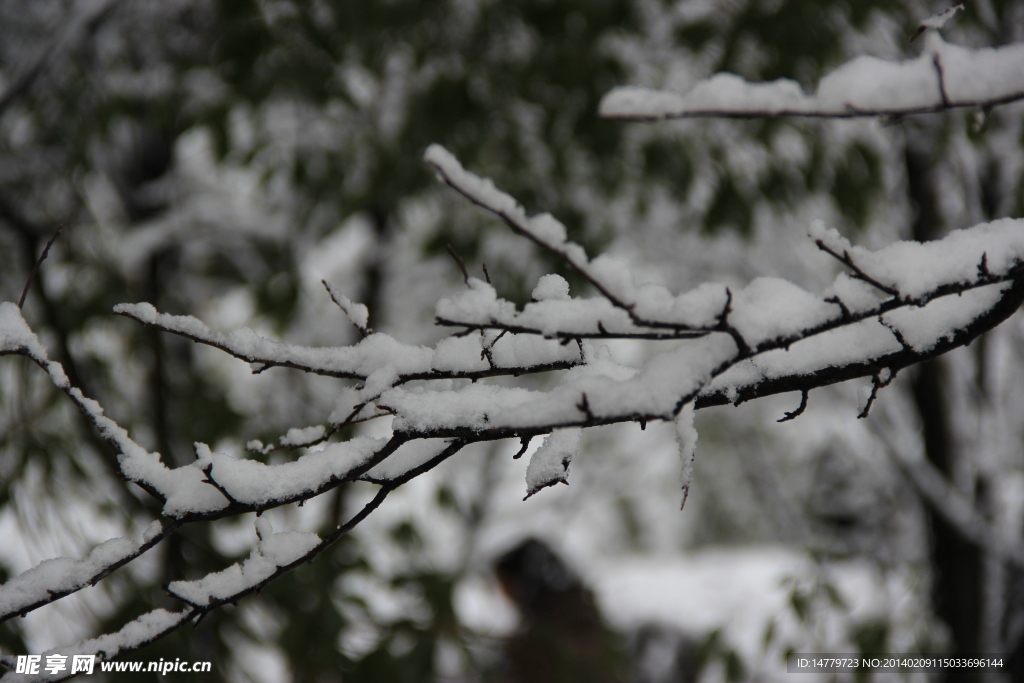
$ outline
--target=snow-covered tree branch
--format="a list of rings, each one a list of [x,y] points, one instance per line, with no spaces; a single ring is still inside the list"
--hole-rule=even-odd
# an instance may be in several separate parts
[[[447,184],[580,273],[597,290],[597,297],[570,297],[567,282],[555,274],[542,277],[532,301],[519,310],[488,284],[470,277],[467,291],[437,303],[438,323],[464,328],[431,348],[407,346],[385,334],[373,333],[352,346],[315,349],[278,343],[247,330],[218,334],[192,317],[160,314],[150,304],[121,304],[114,311],[152,327],[217,348],[252,364],[256,373],[275,366],[362,382],[339,402],[326,427],[283,436],[282,446],[318,444],[354,419],[393,416],[393,436],[383,439],[360,437],[327,444],[290,462],[270,466],[214,453],[204,444],[196,444],[196,462],[169,469],[158,454],[146,451],[65,377],[11,302],[0,306],[0,355],[25,355],[42,368],[118,451],[121,474],[163,502],[163,515],[138,543],[115,538],[81,559],[48,562],[0,587],[2,619],[21,615],[97,581],[156,545],[181,525],[303,502],[347,482],[363,480],[380,484],[379,493],[358,514],[322,539],[313,534],[275,531],[258,521],[261,542],[247,561],[196,581],[171,583],[168,591],[190,606],[180,614],[155,613],[144,620],[147,636],[118,640],[108,654],[130,650],[214,609],[258,590],[278,576],[310,560],[380,505],[389,491],[438,465],[472,442],[548,435],[527,469],[528,495],[566,479],[582,428],[624,422],[674,421],[687,403],[702,407],[740,402],[780,392],[809,390],[858,377],[873,377],[871,401],[899,370],[969,343],[1013,314],[1024,300],[1024,222],[1010,219],[979,225],[926,244],[902,242],[873,252],[853,245],[834,230],[813,226],[810,239],[847,268],[823,295],[814,295],[780,278],[760,278],[738,292],[711,283],[678,295],[656,285],[636,286],[627,265],[607,257],[589,258],[581,246],[567,241],[564,227],[548,214],[530,218],[514,199],[465,169],[444,149],[434,146],[425,157]],[[639,337],[672,343],[640,369],[615,364],[594,340]],[[559,387],[544,391],[490,385],[476,380],[553,371],[567,372]],[[474,383],[456,388],[451,382],[468,379]]]
[[[508,105],[518,128],[509,136],[530,174],[542,169],[537,191],[503,175],[492,150],[476,155],[477,131],[489,130],[486,116],[449,138],[435,129],[409,134],[405,119],[429,118],[437,101],[460,101],[445,89],[463,66],[459,59],[411,59],[401,49],[371,69],[354,48],[335,66],[345,94],[329,96],[317,117],[301,108],[288,134],[281,133],[280,101],[266,92],[253,111],[236,108],[226,146],[254,144],[251,139],[268,136],[267,149],[222,156],[205,171],[207,180],[243,157],[272,169],[289,166],[284,182],[310,183],[310,193],[339,191],[341,210],[311,200],[303,218],[311,234],[293,235],[283,208],[303,205],[289,194],[276,205],[236,176],[222,180],[224,195],[200,195],[195,213],[118,232],[118,211],[102,214],[111,194],[124,193],[125,212],[150,217],[147,201],[172,196],[166,187],[90,176],[75,191],[88,196],[96,230],[109,232],[95,270],[146,283],[128,294],[98,295],[86,304],[101,321],[86,333],[71,336],[63,325],[76,301],[72,275],[38,253],[49,231],[0,186],[0,228],[15,226],[21,259],[32,269],[27,282],[1,267],[0,279],[22,302],[0,302],[0,354],[3,364],[30,378],[36,393],[25,391],[24,404],[73,406],[89,430],[68,431],[76,467],[89,470],[94,441],[108,454],[99,477],[131,499],[130,523],[79,545],[81,556],[25,562],[36,565],[0,584],[0,623],[25,616],[93,586],[109,586],[155,557],[172,557],[175,566],[150,583],[162,587],[175,607],[155,610],[159,602],[85,633],[110,633],[50,649],[46,654],[122,657],[302,573],[293,571],[341,549],[386,513],[410,487],[394,492],[457,457],[470,459],[497,443],[522,464],[527,506],[574,490],[543,491],[570,480],[570,469],[600,426],[666,422],[683,465],[676,491],[683,503],[708,480],[695,481],[696,411],[790,392],[789,409],[767,405],[779,422],[806,419],[833,394],[815,389],[862,379],[860,399],[840,403],[848,423],[892,409],[909,375],[919,404],[935,396],[928,362],[974,342],[971,351],[985,352],[987,337],[1024,304],[1024,219],[996,189],[1020,192],[998,173],[1020,161],[984,165],[964,143],[957,150],[962,173],[982,178],[948,234],[940,227],[933,180],[916,167],[907,131],[905,161],[899,153],[878,156],[907,165],[905,185],[912,199],[875,222],[915,215],[913,229],[882,230],[884,238],[851,229],[838,208],[826,202],[771,217],[779,251],[801,252],[824,286],[807,286],[808,279],[790,270],[794,258],[754,259],[722,277],[713,268],[695,272],[705,255],[685,254],[686,265],[671,260],[682,251],[704,248],[703,237],[672,228],[653,249],[686,277],[652,277],[630,255],[630,234],[610,244],[600,236],[606,221],[633,229],[697,218],[705,228],[740,195],[767,192],[760,183],[782,168],[781,183],[811,188],[821,167],[835,186],[845,181],[828,153],[810,149],[789,127],[765,132],[766,142],[738,160],[702,146],[692,160],[659,157],[668,143],[652,132],[657,126],[602,125],[628,134],[616,196],[598,199],[606,184],[594,156],[551,157],[538,138],[575,130],[581,100],[594,114],[632,122],[696,117],[845,119],[802,126],[873,126],[844,120],[885,116],[888,124],[916,114],[978,109],[980,126],[993,110],[1013,112],[1024,97],[1024,45],[970,49],[945,42],[938,34],[958,7],[919,23],[920,56],[902,62],[857,56],[819,80],[813,95],[791,79],[758,83],[759,71],[707,75],[723,67],[696,66],[692,88],[675,88],[667,77],[612,80],[602,67],[594,100],[557,82],[540,88],[561,108],[542,126],[538,106]],[[919,424],[866,428],[899,479],[990,564],[1024,569],[1024,546],[1015,527],[988,509],[966,468],[925,451],[954,442],[939,410]],[[251,422],[238,427],[228,420],[212,435],[187,431],[166,416],[166,387],[176,382],[196,384],[203,373],[240,371]],[[168,294],[191,279],[238,271],[268,309],[291,299],[303,302],[303,327],[228,315],[232,307],[203,304],[205,292],[178,299]],[[117,19],[115,2],[96,5],[62,34],[53,55],[26,61],[27,68],[0,94],[0,124],[4,116],[22,116],[19,102],[48,64]],[[446,249],[457,260],[457,289],[422,286],[407,254],[389,267],[390,253],[404,248],[423,260],[442,251],[431,226],[403,242],[408,213],[427,226],[431,221],[470,225]],[[297,150],[307,127],[339,134],[333,154],[353,160],[343,182],[319,186],[304,175],[330,166],[261,156],[294,133]],[[245,541],[244,552],[214,553],[199,565],[179,551],[191,533],[240,522],[256,541]],[[111,368],[106,382],[79,361],[98,337],[138,335],[139,357],[105,341]],[[622,64],[644,59],[611,19],[602,47]],[[282,526],[279,509],[311,505],[327,524],[310,529]],[[148,376],[151,425],[123,405],[143,402],[130,387]],[[281,247],[293,239],[309,253],[284,256],[296,277],[272,275]],[[638,165],[666,164],[667,187],[630,176]],[[999,401],[955,408],[969,414],[982,434]],[[378,157],[370,162],[353,121],[372,121]],[[486,254],[485,279],[472,277],[460,253]],[[649,45],[660,44],[659,10],[645,5]],[[246,229],[206,231],[221,220],[225,202],[243,204],[226,221]],[[220,95],[192,69],[188,87],[213,101]],[[276,419],[263,419],[259,393],[273,386]],[[500,253],[513,267],[515,277],[489,276]],[[743,236],[707,256],[708,261],[749,246]],[[644,354],[624,361],[614,350],[625,340]],[[487,501],[474,500],[464,518],[477,524]],[[337,231],[329,269],[317,251]],[[179,379],[174,368],[222,357]],[[162,161],[181,151],[169,146],[145,152]],[[398,144],[425,147],[422,166]],[[610,82],[653,83],[658,88],[618,87],[607,93]],[[507,43],[526,49],[532,28]],[[283,40],[297,50],[321,44],[307,40]],[[491,86],[466,86],[468,102]],[[32,126],[13,127],[9,147]],[[29,680],[62,680],[71,674],[42,674]],[[62,241],[92,228],[68,228]],[[701,122],[663,124],[678,131]],[[727,423],[739,410],[717,411]],[[289,25],[267,22],[288,37]]]
[[[973,50],[945,43],[937,33],[928,33],[924,52],[916,59],[898,62],[890,62],[863,55],[843,65],[822,79],[813,95],[807,95],[796,81],[783,79],[768,83],[750,83],[733,74],[719,74],[682,93],[627,86],[617,88],[606,95],[601,104],[601,116],[614,119],[648,121],[689,117],[759,118],[787,116],[821,118],[900,117],[965,108],[975,108],[986,112],[995,107],[1024,99],[1024,46],[1019,45]]]

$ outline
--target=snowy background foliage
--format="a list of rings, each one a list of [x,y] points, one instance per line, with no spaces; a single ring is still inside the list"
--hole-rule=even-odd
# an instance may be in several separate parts
[[[101,651],[128,659],[212,659],[218,680],[545,681],[557,667],[530,668],[530,652],[549,652],[566,667],[556,680],[600,680],[580,662],[599,660],[606,680],[781,680],[786,652],[1001,652],[1018,676],[1024,666],[1024,472],[1022,274],[1024,259],[1024,2],[980,0],[953,14],[930,2],[588,0],[320,2],[223,0],[7,0],[0,4],[0,301],[0,665],[23,653]],[[17,303],[37,257],[62,226],[20,309]],[[571,570],[556,565],[526,539],[541,539]]]

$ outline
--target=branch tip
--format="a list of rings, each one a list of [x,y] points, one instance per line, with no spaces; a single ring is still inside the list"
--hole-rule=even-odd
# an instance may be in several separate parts
[[[456,251],[452,245],[448,242],[447,247],[448,252],[456,262],[464,278],[464,282],[468,287],[469,283],[469,275],[463,259]],[[486,267],[485,272],[486,274]]]
[[[808,404],[809,390],[803,389],[801,392],[801,401],[798,407],[793,411],[785,413],[783,417],[776,421],[780,423],[790,421],[803,414],[806,409]]]
[[[33,281],[37,275],[43,261],[47,258],[50,248],[63,231],[63,223],[60,223],[52,237],[47,242],[39,257],[31,269],[18,303],[19,310],[23,309],[23,306],[29,290]]]
[[[991,277],[991,274],[988,268],[987,259],[987,252],[983,252],[980,262],[978,265],[978,272],[979,278],[986,279]]]
[[[590,408],[587,393],[583,391],[581,401],[577,404],[577,408],[586,415],[588,421],[594,421],[594,416]]]

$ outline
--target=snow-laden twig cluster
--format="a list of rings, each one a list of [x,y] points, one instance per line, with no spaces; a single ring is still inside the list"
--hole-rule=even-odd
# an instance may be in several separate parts
[[[600,106],[600,114],[607,118],[630,120],[657,120],[690,117],[754,118],[788,116],[827,118],[896,117],[962,108],[977,108],[987,112],[993,107],[1024,99],[1024,45],[1016,44],[1003,47],[972,50],[944,42],[937,32],[928,34],[922,55],[912,60],[891,62],[868,56],[857,57],[824,77],[813,95],[809,95],[793,80],[781,79],[767,83],[751,83],[733,74],[722,73],[698,83],[686,93],[627,86],[614,89],[605,96]],[[949,16],[940,23],[937,18],[922,29],[939,28]]]
[[[779,278],[760,278],[738,291],[712,283],[678,295],[654,284],[636,285],[627,263],[605,256],[591,259],[552,215],[529,216],[513,198],[467,170],[445,149],[433,145],[425,157],[444,182],[579,273],[593,288],[594,296],[571,296],[566,280],[551,274],[540,279],[531,302],[520,308],[500,296],[492,284],[467,277],[467,289],[436,304],[437,323],[460,329],[431,348],[407,345],[366,327],[366,309],[328,286],[329,293],[365,336],[355,345],[327,348],[295,346],[266,339],[247,329],[222,335],[191,316],[164,315],[148,304],[120,304],[114,311],[146,325],[220,349],[251,364],[255,373],[280,366],[357,382],[343,390],[326,424],[288,431],[280,446],[312,448],[292,461],[274,465],[215,453],[198,443],[195,462],[175,469],[141,446],[68,380],[59,364],[51,360],[14,303],[0,303],[0,355],[24,355],[39,365],[117,450],[121,473],[162,502],[162,515],[139,541],[114,538],[83,558],[50,560],[0,586],[0,620],[21,615],[96,582],[138,556],[183,525],[302,502],[351,481],[370,481],[381,488],[361,511],[326,535],[272,530],[266,521],[258,520],[259,543],[247,560],[196,580],[171,583],[167,590],[187,605],[181,612],[152,611],[115,634],[60,649],[61,654],[92,652],[111,657],[140,647],[224,604],[233,603],[317,555],[370,514],[394,488],[436,467],[469,444],[506,438],[520,440],[522,455],[533,436],[546,438],[526,468],[527,496],[567,479],[583,429],[608,423],[674,421],[684,466],[684,501],[689,488],[696,437],[692,410],[790,391],[801,391],[801,406],[784,417],[792,420],[805,409],[811,389],[859,377],[871,377],[873,390],[861,416],[899,370],[968,343],[1012,314],[1024,299],[1024,221],[1006,219],[960,231],[928,244],[901,242],[874,252],[853,245],[835,231],[816,224],[809,235],[817,246],[848,269],[819,296]],[[638,369],[616,363],[600,339],[643,338],[666,342],[664,350]],[[332,441],[344,425],[391,415],[392,435]],[[549,389],[497,386],[486,378],[562,371],[561,383]],[[252,441],[250,449],[264,453],[273,447]]]

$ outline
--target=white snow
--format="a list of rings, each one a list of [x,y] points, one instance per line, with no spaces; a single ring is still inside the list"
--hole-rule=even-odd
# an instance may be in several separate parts
[[[7,302],[0,302],[0,354],[18,353],[25,349],[33,358],[46,358],[46,353],[45,349],[22,316],[20,310],[15,303]]]
[[[197,481],[205,480],[204,469],[210,467],[210,477],[237,502],[257,506],[265,506],[275,501],[291,499],[303,494],[317,490],[335,480],[345,478],[354,469],[366,463],[387,441],[363,435],[344,442],[326,444],[322,449],[308,453],[293,461],[270,466],[255,460],[237,459],[227,455],[213,452],[204,444],[197,444],[198,460],[187,467],[198,473]],[[220,500],[221,507],[228,503],[214,486],[203,483],[198,485],[204,490],[213,492]],[[191,507],[186,507],[179,512],[187,512]]]
[[[939,13],[935,14],[920,22],[919,27],[923,29],[940,29],[959,11],[964,10],[964,6],[962,3],[950,7]]]
[[[126,430],[105,415],[99,403],[83,395],[80,389],[72,387],[60,364],[49,360],[45,349],[28,327],[15,305],[0,302],[0,340],[7,353],[24,352],[44,368],[54,384],[68,395],[96,427],[102,437],[115,445],[119,452],[118,461],[122,474],[130,481],[142,484],[156,491],[166,499],[164,513],[174,516],[189,512],[208,511],[223,508],[223,497],[200,484],[202,473],[189,466],[172,470],[162,464],[159,453],[150,453],[130,438]]]
[[[905,348],[927,353],[991,309],[1010,285],[988,283],[1024,265],[1024,219],[1004,219],[966,229],[930,243],[898,242],[871,252],[819,224],[810,235],[863,275],[841,273],[821,297],[780,278],[761,277],[732,292],[712,282],[677,296],[655,283],[638,285],[628,261],[604,256],[589,261],[580,246],[567,242],[564,226],[547,214],[528,218],[520,205],[489,182],[464,170],[450,154],[435,145],[426,155],[446,180],[477,203],[511,221],[514,228],[576,266],[610,297],[573,298],[564,277],[542,276],[522,311],[482,280],[471,278],[467,289],[437,303],[437,316],[469,326],[494,327],[444,339],[434,349],[404,344],[385,334],[372,334],[353,346],[320,348],[281,344],[246,328],[223,335],[193,317],[164,315],[148,304],[121,304],[114,310],[143,322],[207,343],[253,363],[283,365],[364,380],[362,388],[339,389],[331,423],[343,420],[362,402],[371,402],[360,416],[394,412],[393,428],[399,436],[429,437],[444,429],[466,434],[494,429],[549,433],[526,467],[527,496],[566,479],[571,462],[580,445],[581,425],[641,419],[675,419],[684,503],[692,483],[696,441],[692,400],[698,392],[731,396],[764,380],[798,377],[841,366],[873,363]],[[332,444],[275,466],[212,452],[205,444],[196,444],[197,461],[172,470],[140,446],[93,401],[71,386],[60,365],[48,360],[45,349],[13,303],[0,303],[0,354],[22,354],[33,358],[119,449],[122,474],[165,498],[164,514],[179,517],[223,510],[232,501],[265,508],[322,489],[370,462],[388,440],[363,436]],[[864,58],[848,63],[822,81],[814,105],[846,107],[851,96],[868,105],[920,103],[935,97],[934,56],[940,57],[950,94],[968,92],[970,70],[1007,52],[965,51],[935,39],[921,59],[895,64]],[[171,590],[198,606],[251,588],[307,553],[321,541],[313,534],[274,532],[268,519],[255,523],[260,542],[246,561],[195,581],[174,582]],[[51,559],[0,586],[0,612],[17,611],[54,593],[79,588],[104,568],[137,552],[141,544],[120,537],[101,544],[83,559]],[[672,333],[672,326],[706,332],[701,338],[673,340],[638,369],[614,362],[606,347],[554,339],[582,334],[634,335],[656,331]],[[754,87],[724,75],[693,91],[694,101],[790,106],[811,101],[785,82]],[[372,482],[394,481],[435,460],[451,442],[438,437],[407,442],[361,477]],[[461,373],[538,368],[553,363],[575,364],[554,387],[541,390],[451,379]],[[107,637],[113,649],[151,636],[183,616],[158,611]],[[740,349],[719,323],[731,325],[749,346],[769,348],[776,339],[795,340],[788,349],[773,349],[738,363]],[[324,437],[324,426],[288,429],[280,444],[293,447]],[[366,309],[333,292],[358,325]],[[1015,74],[975,86],[987,92],[1015,82]],[[144,542],[155,539],[162,529],[158,521],[145,530]],[[801,339],[801,334],[837,324],[836,328]],[[410,375],[426,376],[429,381],[404,383]],[[843,306],[855,319],[843,327]],[[501,326],[526,331],[500,333]]]
[[[969,284],[978,280],[983,257],[986,271],[994,276],[1004,275],[1024,263],[1024,219],[1003,218],[999,220],[952,232],[940,240],[923,243],[907,241],[897,242],[875,251],[852,245],[834,229],[827,229],[818,222],[811,227],[811,236],[839,254],[848,253],[858,267],[875,280],[898,291],[901,299],[916,300],[945,285]]]
[[[973,50],[945,43],[936,35],[930,39],[941,60],[947,92],[951,102],[996,100],[1013,96],[1024,91],[1024,44],[1014,44],[998,48],[984,48]]]
[[[577,428],[555,430],[545,438],[543,443],[534,453],[529,462],[526,475],[527,492],[526,499],[542,489],[560,483],[568,484],[569,465],[579,450],[582,430]]]
[[[69,657],[75,655],[89,654],[112,659],[116,657],[123,651],[131,651],[151,641],[172,630],[190,617],[190,610],[179,612],[169,612],[163,609],[156,609],[126,624],[117,632],[86,640],[70,645],[52,649],[42,653],[43,661],[50,655],[61,655]],[[37,675],[28,675],[9,672],[0,678],[2,683],[34,683],[65,678],[64,671],[54,675],[49,675],[44,672]]]
[[[437,144],[431,144],[424,153],[424,160],[438,170],[442,180],[446,182],[450,180],[459,188],[464,188],[474,198],[478,198],[489,207],[493,207],[496,211],[525,220],[525,214],[521,205],[510,196],[497,188],[491,180],[482,178],[464,170],[456,158],[442,146]]]
[[[717,322],[718,317],[723,311],[728,298],[726,287],[715,283],[705,283],[693,290],[668,299],[661,303],[659,289],[645,286],[638,289],[637,312],[646,319],[655,319],[670,323],[683,324],[696,329],[713,327]]]
[[[882,299],[879,290],[871,285],[844,272],[839,274],[831,286],[824,293],[824,299],[836,297],[850,313],[854,315],[876,310]]]
[[[452,154],[438,145],[432,145],[425,154],[425,160],[433,166],[443,180],[476,204],[505,219],[516,232],[525,236],[573,266],[608,292],[622,293],[618,303],[626,307],[632,303],[630,295],[633,289],[632,276],[621,260],[603,256],[590,263],[585,251],[580,245],[567,241],[565,227],[548,213],[528,218],[523,209],[514,199],[497,188],[491,180],[482,178],[466,170]],[[461,297],[452,300],[447,309],[438,304],[438,316],[444,318],[461,315],[454,302],[461,302],[467,315],[478,315],[496,300],[493,288],[489,291],[471,277],[469,284],[472,290],[478,291],[479,295],[471,299]],[[500,302],[506,315],[515,311],[508,302]]]
[[[628,632],[655,625],[683,633],[699,642],[718,629],[723,647],[734,648],[746,663],[761,662],[758,674],[768,681],[790,680],[793,674],[786,674],[782,649],[789,645],[805,652],[856,652],[856,643],[848,642],[836,625],[859,625],[881,620],[892,623],[919,617],[920,604],[913,599],[913,578],[885,575],[868,561],[827,561],[817,565],[803,551],[782,547],[755,547],[713,548],[667,557],[644,555],[592,563],[584,569],[602,612],[617,630]],[[807,589],[820,581],[832,585],[845,606],[812,610],[812,625],[801,624],[791,605],[791,592],[797,584]],[[769,647],[765,642],[765,631],[771,623],[777,636]],[[823,681],[828,678],[805,673],[800,680]]]
[[[401,374],[422,372],[429,369],[431,353],[429,348],[401,344],[388,335],[377,333],[369,336],[352,346],[318,348],[286,344],[265,338],[246,327],[226,334],[215,332],[193,316],[176,316],[160,313],[149,303],[134,304],[120,304],[114,307],[115,312],[137,320],[220,348],[243,360],[267,364],[295,364],[311,371],[360,378],[365,378],[376,370],[391,365]]]
[[[11,614],[37,602],[44,601],[53,593],[70,592],[85,587],[93,577],[111,566],[136,553],[142,544],[123,538],[113,538],[97,546],[86,556],[77,560],[65,557],[46,560],[17,576],[0,585],[0,615]]]
[[[561,384],[565,385],[570,384],[579,378],[588,377],[606,377],[616,381],[624,381],[632,379],[638,374],[639,369],[618,363],[614,360],[608,346],[600,345],[594,348],[589,344],[585,344],[583,348],[586,352],[587,364],[571,368],[562,374]]]
[[[944,340],[952,339],[957,330],[968,325],[998,302],[1008,285],[1004,283],[967,291],[958,296],[948,296],[937,299],[922,308],[911,307],[899,309],[883,316],[884,322],[899,330],[902,339],[916,351],[925,352],[932,350],[937,344]]]
[[[788,349],[779,349],[763,353],[733,366],[717,377],[702,391],[703,395],[722,393],[732,399],[743,389],[755,386],[765,380],[811,375],[821,370],[853,364],[901,351],[902,347],[889,329],[875,319],[868,319],[858,323],[837,328],[795,343]]]
[[[878,115],[949,106],[976,106],[1009,98],[1024,98],[1024,44],[974,50],[946,44],[937,33],[929,33],[921,56],[915,59],[892,62],[868,56],[860,56],[842,65],[822,79],[814,96],[805,94],[796,82],[786,79],[763,83],[750,83],[732,74],[722,73],[700,82],[684,94],[629,86],[615,88],[602,98],[600,113],[603,117],[629,119],[655,119],[715,115],[760,116],[801,115],[826,116]],[[938,28],[953,15],[951,10],[923,22],[925,28]],[[948,101],[944,103],[939,70]]]
[[[281,568],[296,562],[316,547],[322,541],[316,534],[290,531],[274,533],[268,522],[256,525],[261,539],[246,560],[197,580],[172,582],[168,587],[169,592],[195,606],[206,606],[217,600],[228,599],[265,581]]]
[[[119,304],[114,311],[139,321],[221,349],[236,357],[251,363],[292,366],[311,372],[367,380],[360,402],[399,382],[407,375],[435,375],[442,379],[446,373],[457,374],[482,370],[489,367],[480,354],[479,341],[471,342],[443,340],[435,351],[427,347],[402,344],[389,335],[378,333],[371,334],[352,346],[326,347],[311,347],[291,345],[264,338],[247,328],[225,334],[213,331],[195,317],[161,314],[148,303],[135,304]],[[475,319],[488,324],[497,306],[503,316],[515,319],[514,304],[498,300],[491,285],[470,277],[470,290],[438,304],[438,316]],[[575,359],[570,352],[553,346],[541,347],[529,342],[513,342],[521,349],[532,348],[531,356],[540,364]],[[519,362],[504,364],[509,355],[493,355],[496,367],[529,370],[529,366]],[[473,343],[477,344],[477,353],[463,353]],[[539,353],[541,348],[547,349],[549,354]],[[510,344],[504,338],[497,344]]]
[[[941,103],[941,94],[934,65],[929,55],[917,59],[899,62],[890,62],[870,56],[860,56],[842,65],[822,79],[818,86],[817,95],[813,102],[808,102],[808,108],[839,112],[851,109],[877,110],[922,108]]]
[[[362,480],[374,482],[385,482],[394,480],[414,469],[425,464],[445,450],[449,445],[449,441],[437,439],[427,439],[408,442],[399,447],[395,452],[361,476]]]
[[[619,380],[604,376],[579,376],[548,392],[501,387],[479,383],[449,392],[415,392],[399,386],[382,394],[379,405],[395,412],[396,416],[393,426],[396,432],[424,432],[441,429],[461,428],[475,430],[491,428],[556,427],[583,423],[590,415],[597,419],[615,421],[634,415],[673,418],[680,400],[696,392],[711,379],[711,371],[738,353],[735,344],[727,334],[714,334],[703,338],[682,342],[676,349],[654,356],[636,376]],[[587,410],[583,409],[585,395]]]
[[[331,297],[343,311],[357,329],[362,330],[368,330],[369,311],[366,305],[354,302],[338,290],[329,282],[325,280],[323,282]]]
[[[373,396],[368,396],[361,390],[351,387],[345,387],[340,389],[336,397],[333,409],[328,419],[332,425],[338,425],[350,418],[354,420],[367,419],[382,414],[366,401]],[[362,406],[358,412],[352,415],[357,406]]]
[[[541,277],[538,282],[532,293],[532,298],[534,301],[557,300],[570,300],[569,284],[562,276],[554,274],[548,274]]]
[[[565,345],[558,341],[527,334],[506,334],[492,343],[490,350],[491,359],[495,366],[501,368],[527,368],[556,362],[577,363],[581,361],[578,348],[575,344]]]
[[[280,445],[284,447],[293,447],[303,445],[323,438],[326,432],[325,427],[321,425],[315,425],[304,428],[290,428],[285,435],[280,438]]]
[[[432,363],[433,369],[441,371],[476,370],[486,370],[489,366],[487,360],[482,352],[481,337],[478,333],[459,337],[452,336],[442,340],[436,345]]]
[[[627,333],[639,331],[630,319],[627,312],[615,306],[605,298],[572,299],[568,300],[550,299],[526,304],[521,312],[517,312],[513,303],[493,296],[482,297],[472,292],[463,292],[439,301],[436,308],[436,315],[441,319],[459,324],[474,325],[495,325],[528,330],[550,337],[563,333],[569,336],[597,334],[601,328],[614,333]]]
[[[754,347],[777,338],[784,337],[821,324],[838,316],[837,307],[785,280],[765,277],[756,279],[734,296],[733,310],[727,319],[740,333],[748,344]]]
[[[694,404],[692,401],[685,404],[675,419],[675,432],[681,463],[681,488],[683,493],[681,507],[685,506],[693,479],[694,469],[694,464],[698,434],[694,426]]]

